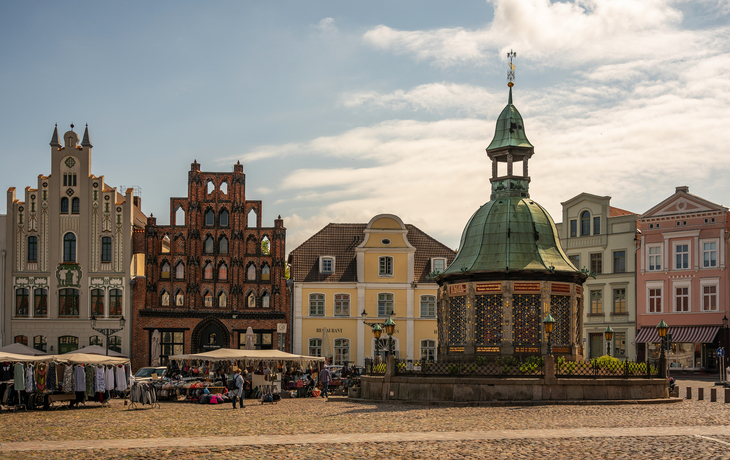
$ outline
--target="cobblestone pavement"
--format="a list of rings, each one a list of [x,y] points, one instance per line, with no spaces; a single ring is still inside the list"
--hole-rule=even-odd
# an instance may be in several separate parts
[[[450,407],[326,402],[320,399],[284,400],[276,405],[263,405],[247,400],[246,409],[233,411],[229,405],[197,405],[185,403],[163,403],[160,409],[125,410],[121,402],[115,401],[110,408],[90,407],[71,410],[0,413],[0,459],[75,458],[113,459],[140,458],[338,458],[531,458],[550,456],[556,458],[730,458],[730,404],[724,404],[724,391],[718,386],[718,402],[709,402],[712,382],[678,380],[684,397],[684,386],[693,386],[695,400],[663,405],[492,407]],[[204,447],[201,436],[309,435],[334,435],[328,443],[311,443]],[[533,435],[520,439],[489,439],[407,440],[408,436],[426,432],[441,432],[447,439],[450,433],[495,432],[500,430],[536,430]],[[179,438],[169,446],[103,449],[103,439],[134,439]],[[35,441],[72,441],[61,451],[8,451],[5,444]],[[637,436],[607,436],[590,429],[617,428],[636,428]],[[565,436],[538,438],[540,430],[565,430]],[[339,434],[364,434],[358,441],[336,442]],[[88,440],[100,440],[93,450],[77,449]],[[379,443],[377,433],[389,433],[396,437]],[[705,389],[705,401],[696,401],[698,386]],[[585,437],[568,436],[577,428],[585,430]],[[668,427],[655,430],[658,436],[647,436],[654,427]]]

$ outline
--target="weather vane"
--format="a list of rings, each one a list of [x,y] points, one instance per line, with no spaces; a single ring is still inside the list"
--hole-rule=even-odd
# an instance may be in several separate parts
[[[506,54],[509,59],[509,64],[508,62],[509,69],[507,77],[508,81],[508,86],[513,88],[514,84],[515,74],[515,67],[513,64],[512,60],[515,56],[516,58],[516,53],[511,50],[510,51],[510,52]]]

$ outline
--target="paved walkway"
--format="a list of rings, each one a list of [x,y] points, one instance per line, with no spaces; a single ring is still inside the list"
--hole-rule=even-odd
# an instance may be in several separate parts
[[[673,427],[592,428],[527,430],[504,430],[473,432],[407,432],[352,434],[324,434],[261,436],[189,437],[111,440],[97,440],[12,442],[0,444],[0,452],[19,451],[55,451],[72,450],[154,448],[205,447],[270,445],[313,444],[358,443],[376,442],[381,443],[393,442],[434,441],[484,441],[510,439],[598,438],[617,437],[697,436],[699,437],[725,435],[730,437],[730,426],[677,426]],[[725,441],[713,439],[711,440],[730,445]]]

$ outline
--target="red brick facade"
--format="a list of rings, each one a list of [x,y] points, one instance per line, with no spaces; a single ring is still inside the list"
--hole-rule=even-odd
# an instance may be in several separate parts
[[[162,347],[162,355],[200,352],[219,347],[239,348],[239,334],[252,327],[262,348],[278,348],[281,339],[284,351],[290,350],[289,334],[277,334],[277,324],[290,324],[290,304],[285,277],[285,229],[281,218],[276,219],[273,227],[261,228],[262,202],[246,200],[243,167],[238,162],[231,173],[215,173],[201,172],[199,163],[193,162],[188,179],[188,197],[170,199],[170,226],[157,226],[155,217],[150,217],[144,231],[134,233],[134,253],[145,254],[145,277],[138,277],[134,287],[132,364],[134,369],[150,365],[150,346],[152,333],[156,328],[168,341],[173,332],[182,333],[183,341]],[[178,209],[185,211],[184,222],[175,222]],[[262,241],[268,241],[268,254],[262,247]]]

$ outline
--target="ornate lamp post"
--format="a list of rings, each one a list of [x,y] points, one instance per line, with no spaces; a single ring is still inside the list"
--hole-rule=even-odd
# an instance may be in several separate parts
[[[394,353],[394,345],[393,336],[396,324],[392,319],[392,313],[389,313],[388,318],[384,323],[374,322],[366,322],[367,314],[364,309],[361,315],[363,324],[367,325],[372,327],[372,331],[375,338],[376,352],[378,354],[380,347],[379,339],[384,331],[388,336],[388,342],[386,348],[386,358],[389,354]]]
[[[91,318],[91,328],[96,331],[99,332],[106,337],[105,348],[106,354],[108,357],[109,345],[109,337],[116,333],[120,331],[124,328],[126,321],[123,315],[119,320],[119,328],[97,328],[97,319],[94,315]]]
[[[548,335],[547,348],[547,355],[550,356],[552,355],[552,350],[551,337],[553,330],[555,321],[552,316],[548,313],[546,317],[544,318],[543,323],[545,331]]]
[[[613,335],[614,331],[613,330],[609,325],[605,330],[604,332],[607,343],[607,355],[611,357],[611,342]]]
[[[666,342],[666,337],[668,326],[662,318],[660,323],[656,326],[661,340],[660,347],[660,359],[664,360],[665,356]]]

